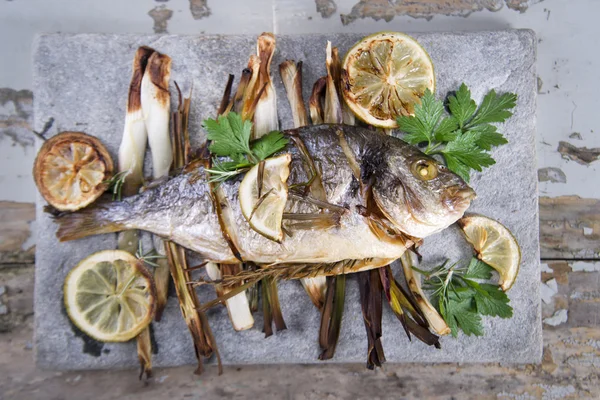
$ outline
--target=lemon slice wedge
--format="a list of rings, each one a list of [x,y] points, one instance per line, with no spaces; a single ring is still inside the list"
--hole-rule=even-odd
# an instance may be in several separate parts
[[[111,177],[113,170],[113,163],[109,153],[102,143],[96,138],[81,132],[62,132],[44,142],[35,160],[33,173],[37,187],[42,195],[49,204],[62,211],[74,211],[82,208],[93,202],[109,187],[105,182]]]
[[[284,209],[287,201],[288,189],[286,182],[290,173],[289,166],[291,159],[290,153],[262,161],[264,165],[258,164],[251,168],[246,174],[240,185],[238,194],[242,213],[253,229],[260,234],[272,240],[279,242],[283,239],[282,221]],[[262,180],[260,178],[262,168]]]
[[[64,301],[67,312],[72,322],[85,333],[94,339],[105,342],[125,342],[135,337],[150,324],[154,315],[156,304],[155,300],[156,292],[153,278],[142,262],[129,253],[121,250],[107,250],[95,253],[82,260],[66,277],[64,285]]]
[[[521,257],[521,253],[520,248],[516,239],[513,235],[505,226],[498,222],[487,217],[476,215],[468,215],[457,222],[462,229],[466,237],[467,241],[473,245],[479,259],[495,269],[499,274],[500,279],[499,284],[501,288],[505,291],[509,290],[515,282],[519,269]]]
[[[381,32],[364,38],[348,51],[342,67],[347,71],[347,85],[344,85],[343,94],[346,103],[358,118],[371,125],[384,128],[397,128],[396,116],[404,115],[414,115],[414,104],[418,104],[426,89],[435,90],[435,78],[433,64],[428,54],[419,43],[407,35],[399,32]]]

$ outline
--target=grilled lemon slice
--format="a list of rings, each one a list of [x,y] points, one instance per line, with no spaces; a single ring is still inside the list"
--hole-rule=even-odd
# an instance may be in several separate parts
[[[419,103],[427,88],[435,91],[435,78],[433,64],[427,52],[412,38],[402,33],[394,32],[381,32],[364,38],[348,51],[342,67],[347,71],[347,85],[344,85],[343,94],[346,103],[358,118],[373,126],[387,128],[397,128],[396,116],[412,115],[414,111],[414,104]]]
[[[155,299],[156,291],[152,276],[140,260],[129,253],[121,250],[105,250],[93,254],[84,259],[67,275],[64,285],[64,301],[67,312],[72,322],[80,329],[94,339],[105,342],[125,342],[135,337],[149,325],[154,315],[156,304]]]
[[[521,257],[521,251],[516,239],[508,229],[503,225],[496,221],[486,217],[477,215],[469,215],[459,220],[458,223],[465,235],[467,240],[473,245],[479,259],[493,268],[499,273],[500,279],[499,283],[501,288],[505,291],[509,290],[515,282],[519,269]]]
[[[113,162],[106,148],[98,139],[81,132],[62,132],[47,140],[41,148],[35,160],[33,173],[37,187],[42,195],[49,204],[62,211],[74,211],[82,208],[93,202],[109,187],[105,182],[111,177],[113,170]]]
[[[239,199],[242,213],[253,229],[262,235],[272,240],[279,242],[283,239],[282,221],[283,213],[288,198],[288,188],[286,182],[290,173],[289,168],[291,157],[288,153],[280,156],[265,160],[263,166],[258,164],[250,169],[246,174],[239,188]],[[260,177],[262,168],[262,179]]]

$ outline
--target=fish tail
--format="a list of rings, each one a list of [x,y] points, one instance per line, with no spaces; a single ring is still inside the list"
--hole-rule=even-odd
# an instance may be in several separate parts
[[[127,229],[126,225],[110,220],[111,211],[105,206],[93,206],[73,213],[62,213],[54,216],[54,220],[59,226],[55,236],[61,241],[68,241],[82,238],[93,235],[123,231]]]

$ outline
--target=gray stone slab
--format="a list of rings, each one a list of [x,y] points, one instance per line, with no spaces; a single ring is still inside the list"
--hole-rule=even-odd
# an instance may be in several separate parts
[[[485,318],[485,337],[442,338],[442,351],[428,347],[418,341],[409,342],[392,312],[385,306],[383,321],[383,344],[388,362],[486,362],[527,363],[540,361],[542,346],[539,287],[538,200],[534,138],[536,101],[535,36],[530,30],[473,33],[434,33],[414,35],[430,54],[436,67],[438,93],[444,94],[466,81],[478,102],[488,89],[516,92],[519,96],[515,115],[501,128],[511,143],[493,152],[498,163],[483,174],[474,174],[472,184],[479,196],[470,209],[497,219],[512,230],[521,244],[523,256],[520,276],[509,294],[516,315],[511,319]],[[120,140],[132,57],[137,46],[149,45],[173,58],[172,78],[185,90],[194,86],[190,126],[195,143],[200,143],[204,135],[199,126],[203,118],[214,116],[228,73],[239,74],[255,46],[255,36],[167,36],[92,34],[66,35],[57,34],[39,36],[35,45],[35,129],[40,131],[47,120],[54,117],[51,135],[63,130],[82,130],[101,138],[115,157]],[[135,344],[100,344],[86,341],[72,327],[62,307],[62,285],[65,275],[78,261],[92,252],[116,247],[115,234],[105,235],[59,244],[54,235],[56,227],[42,209],[44,202],[38,197],[37,209],[38,231],[35,292],[35,340],[38,365],[45,368],[71,369],[132,367],[137,365]],[[279,287],[282,306],[288,329],[264,340],[260,314],[256,319],[256,328],[240,333],[233,332],[223,307],[210,310],[209,318],[217,339],[223,360],[227,364],[276,363],[317,363],[319,314],[311,304],[298,282],[282,282]],[[304,61],[305,93],[306,99],[314,81],[324,74],[325,45],[327,38],[340,48],[342,55],[362,34],[335,34],[331,35],[279,36],[274,66],[288,58]],[[174,297],[170,297],[163,320],[153,325],[159,352],[154,357],[155,366],[170,366],[195,363],[192,343]],[[350,278],[341,335],[333,362],[365,362],[367,344],[355,279]],[[423,248],[424,260],[428,266],[444,258],[457,259],[470,254],[468,247],[454,227],[427,240]],[[292,120],[280,80],[275,73],[282,129],[292,127]],[[206,287],[198,292],[203,301],[215,296],[211,288]]]

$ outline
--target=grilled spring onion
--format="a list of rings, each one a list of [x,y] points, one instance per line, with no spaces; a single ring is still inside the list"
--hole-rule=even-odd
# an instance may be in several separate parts
[[[238,331],[246,330],[250,328],[254,325],[254,319],[250,310],[248,299],[244,291],[226,300],[226,305],[230,319],[235,330]],[[222,274],[232,275],[242,270],[240,264],[230,265],[221,265],[220,268],[217,264],[211,263],[207,263],[205,267],[209,278],[215,281],[221,280]],[[221,297],[232,289],[227,289],[218,284],[215,285],[217,296]]]
[[[215,352],[217,359],[219,375],[222,373],[221,361],[216,342],[209,325],[205,313],[200,310],[200,304],[193,286],[189,285],[191,278],[191,271],[195,268],[189,268],[184,248],[172,242],[166,241],[165,246],[170,272],[174,283],[182,314],[192,337],[198,363],[195,373],[200,375],[203,370],[203,365],[202,357],[208,358]],[[172,148],[173,154],[172,158],[176,160],[175,168],[181,168],[189,159],[189,135],[187,131],[190,106],[191,101],[189,98],[183,99],[177,85],[179,93],[179,107],[173,114],[173,138],[174,144]]]
[[[148,134],[148,138],[152,156],[153,174],[153,178],[157,179],[167,175],[171,168],[173,160],[171,143],[169,131],[170,103],[169,85],[171,60],[168,56],[156,52],[151,55],[148,61],[148,65],[143,77],[141,87],[141,105]]]
[[[301,127],[308,124],[308,120],[302,94],[302,62],[295,63],[293,60],[285,60],[279,67],[281,77],[285,88],[292,112],[295,128]],[[306,278],[301,279],[301,283],[315,306],[321,311],[325,301],[325,293],[327,286],[326,276],[319,276],[318,277]],[[319,184],[323,187],[319,177],[313,181],[315,185]],[[316,196],[318,201],[326,202],[327,198],[320,198]],[[314,194],[325,194],[323,189],[322,193],[318,191]]]
[[[253,134],[255,139],[267,134],[272,131],[279,129],[279,123],[277,113],[277,100],[270,72],[271,63],[276,45],[275,36],[271,33],[262,33],[257,40],[257,51],[259,63],[259,71],[257,81],[253,89],[253,95],[256,102],[254,114],[254,130]],[[266,278],[262,280],[262,295],[264,318],[264,327],[265,335],[268,336],[272,333],[271,322],[274,322],[277,330],[281,330],[286,329],[279,303],[277,291],[277,283],[275,279]],[[246,106],[246,100],[243,105]]]
[[[236,229],[229,229],[235,226],[235,220],[229,202],[221,186],[209,181],[211,199],[217,215],[222,234],[236,258],[243,261],[237,246],[239,242]],[[253,326],[254,321],[245,292],[242,291],[225,302],[232,325],[236,331],[248,329]],[[243,105],[242,100],[248,89],[253,71],[246,67],[242,73],[239,86],[233,99],[230,99],[234,76],[230,75],[217,113],[217,117],[228,113],[232,110],[238,111]],[[221,280],[223,275],[232,275],[242,271],[244,264],[218,264],[208,263],[206,269],[209,276],[212,280]],[[231,288],[224,289],[219,283],[215,285],[218,298],[231,293]],[[249,94],[247,100],[252,104],[251,109],[246,111],[253,115],[256,102]],[[206,166],[210,168],[210,159],[206,160]],[[250,64],[252,64],[255,57],[251,57]]]
[[[357,273],[363,318],[367,334],[368,341],[367,358],[367,369],[374,369],[375,366],[380,367],[386,361],[385,358],[381,341],[382,333],[382,285],[378,270],[370,270]]]
[[[309,101],[309,108],[311,120],[313,125],[318,125],[324,123],[324,115],[323,108],[321,103],[321,99],[323,96],[326,89],[327,81],[327,77],[322,77],[317,80],[313,86],[312,92]]]
[[[326,63],[327,75],[325,99],[324,113],[324,123],[339,124],[343,122],[341,102],[337,92],[337,87],[335,78],[339,75],[337,72],[338,66],[333,63],[332,49],[331,42],[328,40],[326,51]]]
[[[279,125],[277,111],[277,101],[275,89],[270,74],[271,63],[275,49],[276,43],[275,36],[271,33],[262,33],[257,40],[257,53],[260,63],[257,84],[254,89],[259,97],[254,116],[254,139],[258,138],[272,131],[279,129]],[[259,91],[264,87],[265,89],[261,96]]]
[[[134,57],[132,77],[129,88],[127,103],[127,110],[123,135],[119,150],[119,175],[123,181],[115,183],[119,199],[121,195],[120,191],[126,196],[137,194],[143,183],[143,168],[145,152],[147,141],[147,130],[143,115],[141,96],[141,87],[149,61],[155,53],[153,49],[146,47],[139,47]],[[138,356],[141,368],[140,379],[145,375],[149,378],[152,373],[152,347],[149,326],[136,337]],[[135,230],[121,232],[118,236],[118,249],[127,251],[132,254],[136,254],[139,242],[139,231]]]
[[[405,277],[408,287],[414,297],[418,307],[421,311],[432,329],[439,335],[446,335],[450,333],[450,329],[442,317],[427,299],[420,286],[420,282],[413,270],[413,259],[412,252],[406,251],[401,258],[401,261]]]
[[[144,159],[147,142],[147,132],[142,110],[141,101],[141,85],[143,78],[149,59],[154,52],[153,49],[146,47],[140,47],[136,52],[133,63],[133,71],[128,93],[127,110],[123,135],[119,150],[118,163],[119,171],[124,180],[122,187],[123,194],[129,196],[137,193],[143,182],[143,169]]]

